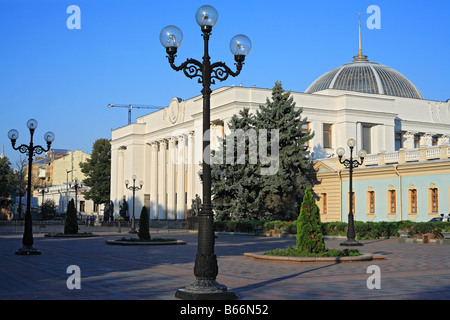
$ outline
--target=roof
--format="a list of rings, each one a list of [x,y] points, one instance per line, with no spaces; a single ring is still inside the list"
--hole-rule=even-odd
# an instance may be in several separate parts
[[[351,91],[374,94],[381,94],[408,98],[423,99],[422,95],[412,82],[399,72],[387,66],[375,62],[371,62],[367,60],[366,56],[360,57],[356,56],[353,62],[347,63],[324,74],[314,81],[307,89],[304,93],[312,93],[327,89],[333,89]]]

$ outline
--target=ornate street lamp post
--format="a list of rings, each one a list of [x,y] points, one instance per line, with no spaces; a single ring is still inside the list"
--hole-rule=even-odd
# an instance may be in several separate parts
[[[44,203],[44,197],[45,193],[49,193],[49,188],[44,184],[40,187],[39,192],[39,194],[40,192],[42,196],[41,209],[41,213],[42,215],[42,210]]]
[[[135,175],[132,176],[133,182],[133,186],[128,187],[129,183],[129,179],[125,181],[126,187],[127,189],[132,190],[133,194],[133,204],[132,221],[131,230],[128,232],[131,233],[137,233],[135,223],[135,192],[141,190],[143,186],[143,181],[140,181],[140,186],[136,186],[135,182],[137,177]]]
[[[78,190],[83,187],[83,184],[79,182],[78,178],[75,178],[74,184],[69,184],[70,188],[74,188],[75,192],[75,208],[77,219],[78,217],[78,202],[77,200]]]
[[[367,152],[364,150],[360,150],[358,154],[361,160],[360,163],[358,160],[354,159],[352,153],[357,141],[353,139],[349,139],[347,143],[350,149],[350,159],[341,160],[345,153],[345,149],[341,147],[336,150],[337,154],[339,158],[339,162],[349,169],[349,208],[348,221],[347,240],[339,245],[346,246],[362,246],[363,244],[355,240],[354,220],[353,207],[353,196],[352,179],[353,169],[363,164],[364,159],[367,155]]]
[[[8,136],[11,141],[13,149],[28,155],[28,172],[27,207],[25,217],[25,222],[23,239],[22,241],[23,247],[16,250],[16,254],[23,255],[37,255],[41,254],[40,250],[33,248],[32,220],[31,211],[31,184],[32,168],[33,156],[50,150],[51,143],[55,140],[55,136],[53,132],[48,132],[44,134],[44,138],[47,143],[47,148],[45,149],[39,145],[34,146],[33,139],[34,132],[38,125],[37,121],[31,118],[27,123],[30,133],[30,141],[29,145],[23,144],[16,148],[15,145],[19,135],[17,130],[13,129],[8,132]]]
[[[203,201],[199,215],[198,249],[195,262],[194,271],[196,278],[195,282],[183,289],[177,290],[175,297],[183,299],[237,299],[235,293],[227,291],[227,287],[215,281],[218,271],[217,259],[214,251],[215,239],[214,241],[213,213],[211,203],[211,180],[210,155],[210,106],[211,84],[215,84],[215,79],[222,81],[226,80],[229,75],[235,77],[240,73],[245,57],[251,51],[251,40],[244,35],[237,35],[230,40],[230,49],[235,58],[236,72],[232,71],[224,62],[216,62],[211,64],[209,54],[209,40],[213,26],[217,23],[218,13],[213,7],[205,5],[199,8],[196,13],[196,21],[200,25],[204,42],[204,53],[202,62],[194,59],[188,59],[179,66],[174,65],[177,49],[181,44],[183,39],[182,30],[172,25],[163,28],[160,34],[160,42],[166,49],[170,66],[176,71],[183,71],[186,76],[192,79],[198,76],[198,82],[202,83],[203,109],[203,159],[202,166],[203,178],[202,183]]]

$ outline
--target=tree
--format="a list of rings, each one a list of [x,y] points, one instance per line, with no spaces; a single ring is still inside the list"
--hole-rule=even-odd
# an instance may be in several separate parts
[[[54,217],[57,213],[55,201],[52,199],[46,199],[41,206],[41,216],[43,220],[55,218]]]
[[[78,232],[78,225],[75,207],[74,203],[74,199],[70,199],[67,209],[64,228],[64,234],[77,234]]]
[[[139,226],[138,235],[139,239],[146,240],[150,240],[151,238],[149,230],[149,216],[147,208],[144,206],[141,211],[141,214],[139,220]]]
[[[84,162],[80,163],[81,171],[86,177],[83,182],[87,186],[91,188],[84,193],[86,199],[92,200],[97,204],[109,203],[110,199],[111,151],[111,146],[108,139],[99,139],[94,142],[91,157]]]
[[[300,213],[297,219],[297,233],[296,244],[298,248],[308,253],[320,253],[326,251],[326,248],[321,230],[320,211],[313,198],[310,189],[306,189],[302,203]]]
[[[266,104],[260,106],[256,113],[255,122],[256,128],[270,130],[277,129],[279,134],[278,167],[276,174],[265,175],[260,178],[263,185],[261,191],[264,195],[265,206],[270,213],[272,220],[291,220],[297,217],[297,213],[300,206],[301,195],[310,185],[307,175],[312,169],[309,152],[305,146],[314,135],[311,131],[304,128],[307,124],[307,118],[301,118],[302,108],[297,109],[290,92],[284,92],[281,82],[276,82],[272,90],[272,101],[267,99]],[[274,152],[268,143],[268,154]]]
[[[260,179],[258,171],[260,165],[249,162],[250,143],[255,143],[256,133],[254,126],[254,115],[251,115],[248,108],[244,108],[237,115],[233,115],[228,124],[230,131],[217,151],[217,153],[213,152],[212,156],[213,162],[211,167],[212,187],[212,203],[216,220],[246,220],[259,219],[263,214],[264,210],[262,198],[260,196]],[[245,141],[245,148],[242,152],[238,152],[238,144]],[[251,140],[250,137],[253,132],[254,136]],[[231,139],[235,142],[231,145]]]
[[[11,193],[12,189],[11,184],[13,176],[11,168],[11,163],[7,157],[2,157],[0,160],[0,208],[9,208],[11,201]]]

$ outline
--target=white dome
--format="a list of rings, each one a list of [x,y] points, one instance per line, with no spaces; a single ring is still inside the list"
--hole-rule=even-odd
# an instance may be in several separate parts
[[[384,65],[373,62],[369,62],[366,58],[362,59],[356,59],[356,56],[354,61],[343,65],[326,73],[313,82],[304,93],[312,93],[327,89],[332,89],[352,91],[367,93],[378,94],[419,99],[424,99],[419,90],[407,78],[397,71]]]

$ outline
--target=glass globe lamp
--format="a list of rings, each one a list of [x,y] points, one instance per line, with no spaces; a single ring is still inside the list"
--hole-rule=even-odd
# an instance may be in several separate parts
[[[14,129],[11,129],[8,133],[8,138],[13,141],[16,141],[18,139],[19,135],[18,131]]]
[[[242,34],[238,34],[231,39],[230,44],[230,49],[231,53],[235,56],[236,61],[240,60],[242,61],[246,58],[244,57],[249,54],[251,50],[252,46],[251,40],[246,36]]]
[[[213,26],[217,23],[218,19],[218,14],[215,8],[206,4],[198,9],[195,16],[197,24],[202,27],[202,31],[210,32]]]
[[[50,132],[45,133],[44,136],[44,140],[49,144],[53,142],[55,138],[55,134],[54,133],[49,131]]]
[[[367,156],[367,152],[363,149],[359,151],[358,156],[363,159]]]
[[[30,130],[35,130],[37,128],[38,124],[36,120],[34,119],[30,119],[29,121],[28,119],[27,126]]]
[[[339,147],[336,151],[336,152],[338,156],[338,157],[342,157],[345,153],[345,149],[341,147]]]
[[[183,35],[180,29],[177,27],[173,25],[169,25],[162,29],[160,33],[160,40],[161,44],[165,47],[167,52],[170,53],[176,53],[177,49],[181,44],[183,40]]]
[[[349,139],[347,144],[349,144],[347,145],[351,148],[355,147],[356,143],[357,142],[353,139]]]

